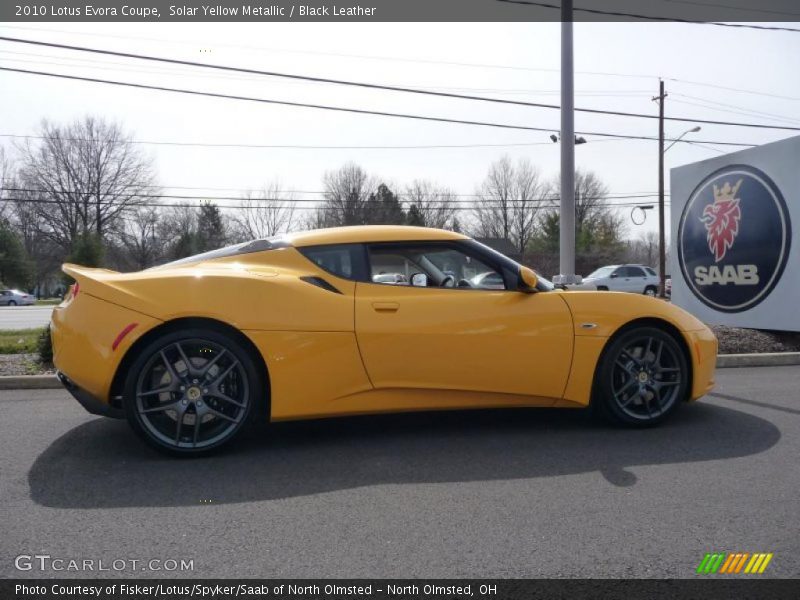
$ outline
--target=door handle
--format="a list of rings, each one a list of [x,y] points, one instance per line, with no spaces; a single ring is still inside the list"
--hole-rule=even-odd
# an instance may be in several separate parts
[[[396,312],[399,308],[399,304],[394,302],[373,302],[372,305],[373,309],[378,312]]]

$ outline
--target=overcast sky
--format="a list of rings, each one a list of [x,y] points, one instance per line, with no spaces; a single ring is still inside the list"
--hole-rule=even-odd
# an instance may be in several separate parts
[[[142,145],[154,158],[165,193],[228,195],[278,179],[286,190],[320,191],[322,174],[352,160],[391,185],[401,186],[417,178],[430,180],[471,195],[492,161],[503,155],[530,158],[546,179],[558,173],[559,148],[543,133],[349,114],[182,95],[0,72],[0,134],[35,134],[42,118],[63,123],[90,113],[120,122],[137,140],[183,142],[325,146],[376,146],[510,144],[506,147],[423,149],[260,149]],[[558,23],[424,24],[287,23],[283,24],[45,24],[0,25],[2,35],[292,73],[559,104],[560,25]],[[800,126],[800,34],[699,25],[647,23],[600,24],[576,23],[575,28],[576,106],[657,114],[656,96],[659,75],[667,79],[667,115]],[[384,92],[172,66],[0,42],[0,65],[266,98],[558,129],[559,111]],[[586,135],[589,142],[576,148],[576,165],[599,174],[613,195],[657,192],[657,142],[604,139]],[[657,136],[658,121],[577,113],[576,130]],[[788,131],[706,125],[685,139],[763,143],[798,134]],[[667,153],[667,168],[717,156],[736,148],[678,144]],[[643,226],[628,225],[632,237],[658,225],[654,211]],[[694,124],[667,122],[667,137],[678,136]],[[0,143],[8,148],[12,139],[2,136]],[[170,186],[206,188],[199,192]]]

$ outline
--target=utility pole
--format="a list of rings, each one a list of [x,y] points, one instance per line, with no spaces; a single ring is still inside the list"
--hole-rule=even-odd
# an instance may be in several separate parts
[[[658,207],[659,223],[659,289],[658,294],[661,299],[665,297],[666,260],[665,237],[665,209],[664,186],[664,156],[665,152],[664,143],[664,109],[665,99],[667,96],[663,79],[659,79],[659,95],[652,100],[659,102],[659,126],[658,185],[659,203]]]
[[[562,0],[561,7],[561,144],[560,218],[560,275],[557,283],[564,284],[575,283],[575,201],[574,178],[575,163],[574,154],[575,139],[574,130],[574,72],[573,49],[573,0]]]

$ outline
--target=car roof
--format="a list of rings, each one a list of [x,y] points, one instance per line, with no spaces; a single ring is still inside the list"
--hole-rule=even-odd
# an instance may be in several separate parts
[[[317,245],[353,243],[405,241],[460,240],[469,238],[462,234],[445,230],[422,227],[387,225],[366,225],[321,229],[287,234],[282,238],[292,245],[298,247]]]

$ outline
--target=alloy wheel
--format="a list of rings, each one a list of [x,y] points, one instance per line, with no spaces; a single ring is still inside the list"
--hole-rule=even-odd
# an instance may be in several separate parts
[[[217,444],[234,434],[247,416],[250,401],[249,384],[246,370],[234,353],[219,343],[201,339],[185,339],[164,345],[153,353],[139,373],[135,389],[135,408],[142,426],[165,446],[178,449],[200,449]]]
[[[680,361],[673,346],[659,337],[643,335],[628,342],[617,354],[611,372],[611,388],[614,402],[621,411],[631,418],[642,421],[655,419],[667,412],[678,400],[683,375]]]

